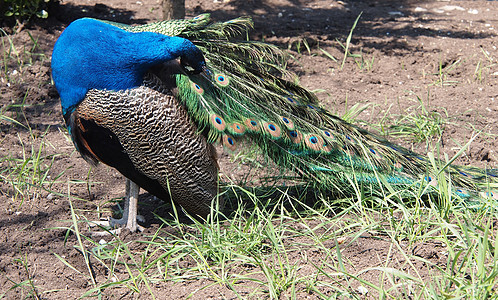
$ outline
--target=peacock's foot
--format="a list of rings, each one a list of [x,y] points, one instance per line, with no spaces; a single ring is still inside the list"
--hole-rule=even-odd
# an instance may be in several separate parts
[[[128,222],[128,218],[125,216],[119,219],[112,218],[108,218],[108,220],[94,221],[90,221],[89,224],[90,227],[95,227],[97,226],[109,229],[111,230],[99,231],[92,232],[92,236],[98,237],[100,236],[115,235],[119,235],[123,229],[128,229],[132,232],[138,232],[136,231],[142,232],[144,231],[144,227],[137,224],[137,222],[144,223],[146,219],[140,215],[136,215],[136,222]]]
[[[137,221],[142,223],[145,221],[143,217],[137,214],[137,207],[138,203],[139,189],[138,185],[131,181],[132,180],[127,179],[126,184],[126,193],[123,213],[123,217],[120,219],[109,218],[107,221],[98,221],[90,222],[95,225],[99,225],[105,227],[111,228],[111,231],[99,232],[92,233],[93,236],[104,236],[110,234],[119,234],[123,228],[127,228],[132,232],[136,232],[138,229],[141,233],[144,229],[142,226],[138,225]]]

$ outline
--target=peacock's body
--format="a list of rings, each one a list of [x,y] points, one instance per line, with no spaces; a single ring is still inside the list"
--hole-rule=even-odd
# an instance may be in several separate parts
[[[74,132],[73,136],[77,146],[81,153],[92,160],[101,161],[115,168],[133,182],[146,189],[153,194],[163,199],[173,198],[188,211],[205,216],[209,213],[209,205],[217,193],[217,167],[214,148],[201,135],[197,134],[197,127],[190,121],[186,111],[171,94],[168,88],[154,74],[146,74],[140,87],[120,91],[90,90],[70,118],[69,125]]]
[[[464,199],[498,199],[498,193],[491,193],[489,188],[498,186],[498,171],[445,165],[444,171],[435,175],[429,159],[416,154],[345,122],[319,106],[316,96],[298,85],[283,79],[285,56],[274,46],[256,42],[232,42],[231,37],[248,29],[252,23],[245,17],[222,23],[210,23],[207,14],[190,20],[173,20],[138,26],[131,26],[90,19],[77,20],[66,29],[55,46],[52,60],[53,78],[60,95],[64,115],[76,147],[85,157],[113,166],[133,182],[161,198],[171,196],[189,212],[205,216],[217,192],[217,163],[211,143],[221,141],[226,148],[234,151],[240,143],[256,143],[264,155],[283,168],[289,169],[324,188],[347,191],[354,181],[375,190],[397,193],[411,186],[416,190],[427,185],[426,193],[439,186],[436,178],[451,179],[454,195]],[[175,61],[181,57],[181,65]]]
[[[160,198],[167,199],[171,197],[191,213],[205,216],[210,212],[210,205],[218,191],[218,170],[214,149],[198,131],[195,123],[191,121],[186,110],[175,98],[172,93],[175,83],[170,77],[172,72],[182,71],[174,60],[179,57],[200,72],[205,64],[202,53],[188,40],[156,33],[131,33],[104,22],[91,19],[81,19],[71,24],[60,37],[54,48],[52,60],[53,79],[60,94],[64,117],[76,147],[85,158],[92,163],[102,162],[115,168],[130,180]],[[136,205],[138,190],[133,183],[127,190],[124,219],[113,221],[117,225],[126,225],[132,230],[136,229]]]

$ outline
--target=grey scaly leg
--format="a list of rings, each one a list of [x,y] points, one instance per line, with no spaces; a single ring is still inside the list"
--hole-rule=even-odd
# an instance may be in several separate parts
[[[139,228],[137,221],[137,213],[138,199],[140,188],[137,184],[126,178],[126,197],[125,199],[123,215],[121,219],[112,219],[111,217],[110,223],[111,227],[114,227],[126,225],[126,229],[127,228],[134,233],[138,229],[143,232],[143,228]]]
[[[126,181],[126,193],[123,214],[122,218],[118,219],[111,218],[107,221],[98,221],[90,222],[96,225],[107,226],[114,228],[119,227],[119,228],[109,231],[114,234],[119,234],[123,228],[128,228],[131,232],[142,231],[145,229],[137,223],[137,219],[143,222],[143,217],[137,214],[138,199],[140,188],[139,186],[127,178]],[[102,236],[107,235],[107,232],[95,232],[91,234],[94,236]]]

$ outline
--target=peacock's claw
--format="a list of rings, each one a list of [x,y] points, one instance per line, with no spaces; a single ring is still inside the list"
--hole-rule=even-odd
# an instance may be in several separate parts
[[[90,228],[96,227],[97,226],[102,227],[110,230],[102,231],[96,231],[91,233],[92,236],[97,237],[105,236],[114,234],[115,235],[119,235],[122,230],[126,228],[133,232],[143,232],[145,228],[137,223],[135,228],[129,228],[127,225],[127,219],[123,217],[119,219],[111,218],[106,219],[108,220],[91,221],[88,223]],[[137,222],[145,223],[145,219],[142,215],[137,215]]]
[[[124,208],[123,213],[123,217],[119,219],[110,218],[106,221],[96,221],[90,222],[90,226],[99,226],[111,228],[110,231],[92,233],[92,236],[104,236],[110,233],[115,234],[119,234],[123,228],[127,228],[132,232],[136,232],[137,230],[141,232],[145,229],[136,222],[144,223],[146,219],[142,216],[137,214],[137,204],[139,192],[139,187],[133,182],[127,179],[126,184],[126,194]]]

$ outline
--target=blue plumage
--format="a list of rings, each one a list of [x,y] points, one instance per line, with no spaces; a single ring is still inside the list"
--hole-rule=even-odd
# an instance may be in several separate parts
[[[112,90],[116,91],[129,89],[142,85],[144,73],[153,66],[181,57],[183,61],[189,64],[197,71],[201,71],[205,64],[202,52],[188,40],[178,37],[172,37],[157,33],[149,32],[133,33],[99,20],[84,18],[71,23],[61,35],[54,47],[52,58],[52,74],[56,87],[60,94],[63,114],[71,113],[74,109],[84,98],[88,90],[93,89]]]

